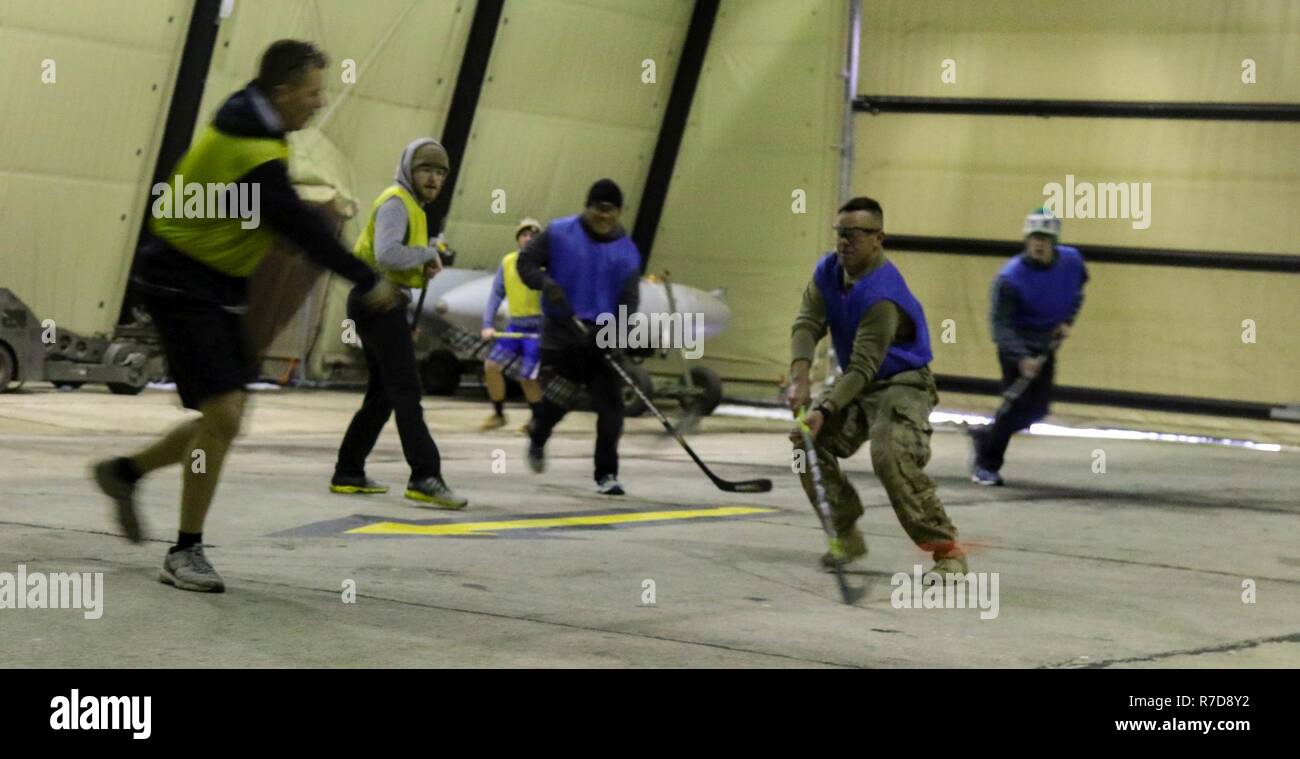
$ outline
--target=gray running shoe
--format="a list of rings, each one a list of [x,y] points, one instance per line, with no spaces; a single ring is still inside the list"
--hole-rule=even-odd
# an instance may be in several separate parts
[[[225,585],[222,579],[206,558],[201,544],[196,544],[181,550],[168,552],[159,579],[163,583],[175,586],[179,589],[200,592],[224,593]]]
[[[439,477],[429,477],[422,480],[409,482],[405,495],[407,499],[431,504],[439,508],[454,510],[459,510],[465,508],[468,502],[466,498],[459,496]]]

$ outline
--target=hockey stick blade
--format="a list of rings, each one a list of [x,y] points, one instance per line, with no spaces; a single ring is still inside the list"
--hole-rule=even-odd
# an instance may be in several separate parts
[[[838,567],[834,570],[843,603],[851,606],[866,595],[865,589],[851,587],[848,583],[842,568]]]
[[[715,475],[693,450],[678,431],[612,356],[601,350],[602,357],[623,381],[627,385],[635,392],[664,427],[677,441],[697,465],[718,488],[726,492],[735,492],[754,493],[769,492],[772,488],[772,481],[764,478],[735,482],[727,481]],[[588,327],[575,316],[571,318],[583,334],[589,334]]]
[[[772,481],[767,479],[759,479],[736,482],[729,482],[718,478],[714,478],[714,483],[719,489],[729,492],[758,493],[770,492],[773,486]]]

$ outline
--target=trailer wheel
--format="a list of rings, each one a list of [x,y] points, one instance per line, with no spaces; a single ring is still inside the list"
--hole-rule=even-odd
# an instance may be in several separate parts
[[[5,342],[0,342],[0,393],[6,392],[17,373],[17,363],[9,346]]]
[[[628,363],[624,365],[624,369],[636,384],[647,397],[653,397],[654,385],[650,372],[641,365]],[[648,410],[647,406],[635,392],[625,384],[622,391],[625,417],[640,417]]]
[[[693,387],[700,388],[701,394],[689,401],[684,398],[681,403],[683,411],[696,413],[700,416],[709,416],[722,401],[722,381],[715,371],[706,367],[694,367],[689,370]]]
[[[446,350],[436,350],[429,355],[421,366],[421,376],[424,392],[431,395],[453,395],[459,386],[461,379],[461,366],[459,360],[453,352]]]
[[[135,385],[127,383],[111,382],[106,384],[111,393],[119,395],[138,395],[145,389],[145,384]]]

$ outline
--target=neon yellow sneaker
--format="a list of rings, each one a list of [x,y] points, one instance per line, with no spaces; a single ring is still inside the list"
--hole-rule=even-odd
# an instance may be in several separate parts
[[[937,582],[947,583],[949,575],[955,575],[954,580],[959,580],[969,572],[967,561],[964,555],[955,557],[947,557],[937,560],[934,566],[927,571],[923,577],[923,582],[928,585]]]
[[[330,486],[330,492],[341,494],[382,494],[388,492],[389,487],[363,476],[359,477],[342,477],[335,475],[332,480]]]
[[[829,568],[846,565],[860,558],[864,558],[868,553],[868,548],[863,535],[858,529],[854,528],[845,535],[830,538],[828,542],[829,548],[828,552],[821,557],[821,565]]]
[[[467,499],[458,495],[439,477],[429,477],[424,479],[409,482],[405,494],[406,499],[430,504],[438,508],[454,510],[459,510],[465,508],[467,504]]]

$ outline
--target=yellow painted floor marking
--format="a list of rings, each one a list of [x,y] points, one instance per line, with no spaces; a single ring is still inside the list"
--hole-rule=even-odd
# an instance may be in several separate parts
[[[559,517],[525,518],[495,521],[433,524],[422,525],[391,522],[378,522],[348,530],[345,534],[391,535],[423,535],[432,536],[476,534],[487,535],[500,531],[582,526],[608,525],[701,518],[729,517],[774,512],[775,508],[732,506],[714,508],[599,514]]]

